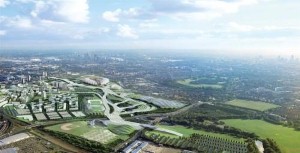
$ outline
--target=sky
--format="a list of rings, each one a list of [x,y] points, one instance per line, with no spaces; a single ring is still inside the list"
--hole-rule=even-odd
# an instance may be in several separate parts
[[[125,0],[6,0],[0,0],[0,49],[79,49],[167,49],[175,49],[216,50],[233,51],[241,53],[258,52],[273,53],[277,52],[292,53],[300,53],[300,0]]]

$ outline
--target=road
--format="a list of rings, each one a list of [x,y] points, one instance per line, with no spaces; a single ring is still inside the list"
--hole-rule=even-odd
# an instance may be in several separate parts
[[[200,106],[198,105],[206,104],[206,102],[202,102],[200,101],[197,103],[195,103],[191,105],[184,107],[173,112],[165,113],[148,114],[146,114],[134,116],[134,118],[138,118],[153,117],[162,117],[162,118],[170,116],[176,115],[178,114],[186,111],[193,107]]]

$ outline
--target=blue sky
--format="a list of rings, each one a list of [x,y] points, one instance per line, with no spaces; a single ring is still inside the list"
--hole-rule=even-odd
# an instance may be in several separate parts
[[[27,0],[0,0],[0,48],[5,49],[38,49],[42,48],[51,49],[167,49],[196,49],[229,50],[239,52],[259,52],[263,51],[271,53],[276,52],[300,52],[300,1],[296,0],[129,0]]]

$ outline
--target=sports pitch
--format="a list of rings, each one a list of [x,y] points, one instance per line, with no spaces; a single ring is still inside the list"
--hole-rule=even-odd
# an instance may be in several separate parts
[[[129,138],[127,135],[118,135],[111,132],[107,127],[103,126],[99,126],[99,125],[92,127],[87,124],[87,121],[75,121],[77,122],[72,122],[61,124],[51,126],[46,128],[47,129],[49,130],[62,132],[78,136],[91,140],[99,142],[103,144],[107,144],[114,141],[114,140],[119,139],[125,140]]]
[[[267,103],[259,101],[252,101],[246,100],[237,99],[230,101],[226,103],[226,104],[239,107],[251,109],[260,111],[264,111],[266,110],[275,108],[280,107],[279,105],[271,104],[272,103]]]
[[[101,100],[99,99],[95,99],[93,100],[89,100],[91,108],[89,111],[92,113],[100,113],[98,112],[102,113],[105,109],[103,105]]]
[[[261,120],[249,120],[233,119],[230,119],[226,120],[221,120],[224,121],[226,125],[238,128],[245,131],[252,132],[256,133],[259,136],[263,138],[270,138],[275,140],[280,147],[284,153],[300,153],[300,131],[296,131],[292,128],[290,128],[279,125],[272,124]]]
[[[177,83],[188,87],[197,88],[208,88],[219,89],[223,88],[223,86],[219,84],[215,83],[217,84],[204,84],[206,83],[195,84],[191,83],[195,80],[190,79],[186,79],[184,80],[180,80],[176,81]]]

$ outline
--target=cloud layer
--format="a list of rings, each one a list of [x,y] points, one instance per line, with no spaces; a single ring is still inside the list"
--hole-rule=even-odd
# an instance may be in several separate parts
[[[53,47],[53,44],[59,44],[66,47],[72,47],[109,48],[155,48],[198,48],[229,49],[260,48],[279,49],[283,48],[290,49],[300,49],[300,21],[297,14],[300,14],[298,7],[300,2],[289,0],[282,2],[271,0],[154,0],[135,0],[127,2],[119,0],[112,2],[101,0],[18,0],[11,1],[5,0],[0,0],[0,35],[1,47],[7,48],[25,45],[37,46],[40,44]]]

